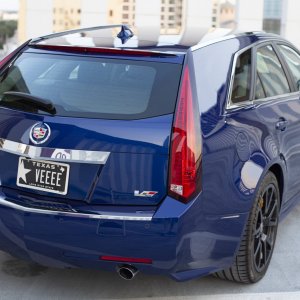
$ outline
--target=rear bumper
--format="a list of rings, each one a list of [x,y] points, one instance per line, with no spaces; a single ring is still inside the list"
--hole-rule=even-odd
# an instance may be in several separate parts
[[[231,264],[240,241],[247,215],[241,214],[220,216],[202,213],[201,196],[187,205],[167,197],[155,212],[148,211],[128,211],[120,207],[119,212],[104,212],[107,207],[99,207],[99,211],[81,213],[50,211],[26,207],[12,202],[1,195],[0,200],[0,249],[20,258],[30,260],[46,266],[59,267],[74,267],[113,270],[122,263],[104,261],[99,258],[103,255],[138,258],[147,258],[152,260],[152,264],[134,264],[141,272],[169,275],[180,281],[208,274],[227,267]]]

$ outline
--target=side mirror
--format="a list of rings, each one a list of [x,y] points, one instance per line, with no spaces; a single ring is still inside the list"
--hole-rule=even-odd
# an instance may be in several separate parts
[[[299,92],[300,90],[300,80],[298,80],[297,83],[297,88]]]

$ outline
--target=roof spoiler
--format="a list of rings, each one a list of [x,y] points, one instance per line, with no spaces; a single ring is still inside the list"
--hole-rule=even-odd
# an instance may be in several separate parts
[[[126,25],[120,24],[116,25],[98,26],[94,27],[82,28],[78,29],[65,31],[57,33],[55,33],[47,35],[32,39],[30,43],[30,45],[34,45],[42,41],[49,39],[56,38],[72,34],[81,33],[83,33],[89,31],[94,31],[103,29],[107,29],[120,28],[120,32],[118,33],[117,37],[121,39],[123,45],[128,39],[129,39],[134,36],[134,34],[130,28]]]

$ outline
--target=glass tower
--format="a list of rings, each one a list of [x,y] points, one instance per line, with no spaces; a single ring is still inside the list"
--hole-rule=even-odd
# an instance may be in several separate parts
[[[263,29],[264,31],[273,33],[278,34],[282,33],[281,32],[281,27],[282,7],[282,0],[264,0],[264,12]]]

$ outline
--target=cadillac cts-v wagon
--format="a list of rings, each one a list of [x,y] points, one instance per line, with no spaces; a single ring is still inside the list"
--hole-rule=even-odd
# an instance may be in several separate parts
[[[138,271],[157,274],[166,274],[180,281],[211,274],[224,279],[247,283],[257,282],[267,271],[275,244],[278,223],[295,205],[300,196],[300,53],[292,44],[278,36],[262,33],[244,33],[192,44],[178,41],[141,41],[126,26],[108,26],[49,35],[29,41],[5,58],[0,65],[0,249],[20,258],[53,267],[73,267],[115,270],[125,279],[132,279]]]

